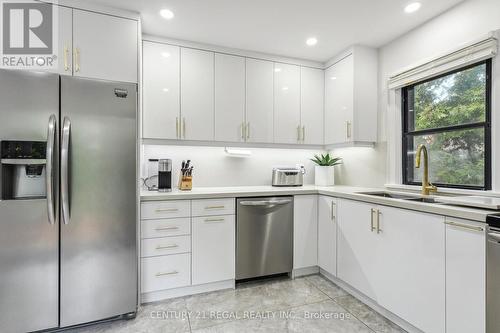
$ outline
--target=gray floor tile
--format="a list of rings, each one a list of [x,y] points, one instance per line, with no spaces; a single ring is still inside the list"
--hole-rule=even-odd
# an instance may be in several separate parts
[[[330,297],[333,298],[348,295],[348,293],[330,281],[323,277],[319,275],[312,275],[305,278],[320,290]]]
[[[351,295],[335,298],[335,301],[372,329],[377,332],[384,333],[395,333],[406,332],[398,326],[387,319]]]

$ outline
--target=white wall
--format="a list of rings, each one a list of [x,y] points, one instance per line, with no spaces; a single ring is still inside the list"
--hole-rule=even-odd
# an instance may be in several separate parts
[[[194,166],[193,185],[200,187],[243,186],[271,185],[271,173],[273,166],[278,166],[304,164],[306,169],[304,184],[314,184],[314,165],[309,159],[322,150],[298,149],[258,148],[244,148],[252,151],[252,156],[243,158],[228,156],[224,151],[224,147],[177,146],[155,145],[143,145],[142,177],[146,177],[147,169],[146,161],[150,158],[168,158],[173,160],[174,184],[177,183],[182,160],[191,159]]]
[[[398,153],[400,149],[399,135],[395,135],[400,129],[398,110],[395,106],[399,102],[399,98],[393,98],[390,102],[387,82],[389,77],[402,69],[418,64],[424,60],[435,57],[481,37],[494,30],[500,29],[500,0],[468,0],[393,41],[379,49],[379,132],[378,139],[380,148],[387,141],[387,150],[377,148],[377,153],[371,155],[368,159],[360,154],[366,154],[363,150],[354,150],[347,152],[343,150],[334,150],[335,155],[344,155],[345,170],[343,179],[348,181],[347,185],[358,185],[360,177],[364,180],[374,179],[374,185],[380,186],[386,183],[396,183],[400,181],[400,163]],[[347,168],[348,165],[356,165],[362,160],[365,166],[363,170],[357,167]],[[386,159],[385,172],[379,169],[380,161]],[[494,115],[500,110],[494,103],[492,111]],[[498,93],[500,84],[496,84],[494,88]],[[497,152],[499,148],[493,147]],[[385,177],[381,176],[385,173]]]

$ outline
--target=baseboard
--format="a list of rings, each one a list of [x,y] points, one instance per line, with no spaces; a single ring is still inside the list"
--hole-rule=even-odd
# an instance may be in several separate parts
[[[327,272],[320,268],[319,272],[321,275],[334,283],[346,291],[351,295],[377,312],[391,321],[405,330],[409,333],[425,333],[391,312],[382,307],[376,302],[348,284],[336,277]]]
[[[235,289],[235,280],[226,280],[217,282],[199,285],[157,291],[146,293],[141,293],[141,302],[146,303],[158,301],[185,296],[209,292],[226,289]]]
[[[319,272],[319,267],[317,266],[310,266],[312,267],[308,267],[296,269],[293,270],[291,276],[293,279],[298,277],[316,274],[320,273]]]

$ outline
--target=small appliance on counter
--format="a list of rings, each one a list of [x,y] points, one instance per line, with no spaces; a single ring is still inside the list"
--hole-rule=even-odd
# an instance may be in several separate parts
[[[291,186],[303,186],[303,176],[305,173],[305,169],[303,165],[293,167],[277,167],[273,168],[272,175],[272,186],[282,187]]]
[[[148,173],[147,178],[144,179],[144,183],[145,187],[147,187],[148,191],[157,191],[158,189],[158,178],[159,168],[158,164],[159,160],[157,159],[148,159],[148,166],[147,164]]]
[[[170,159],[160,159],[158,163],[158,191],[161,192],[171,192],[172,190],[172,160]]]
[[[180,190],[192,190],[192,182],[193,166],[189,163],[191,163],[191,159],[186,161],[182,161],[181,169],[179,179],[179,186],[178,186]]]

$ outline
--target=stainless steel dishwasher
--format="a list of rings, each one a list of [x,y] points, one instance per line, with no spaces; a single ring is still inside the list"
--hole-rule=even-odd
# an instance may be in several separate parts
[[[237,199],[236,250],[236,279],[240,280],[291,272],[293,267],[293,196],[273,197],[241,198]]]

